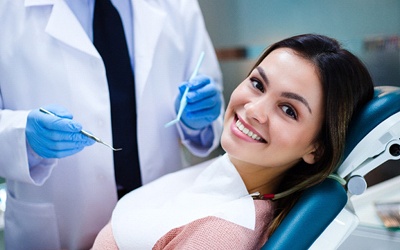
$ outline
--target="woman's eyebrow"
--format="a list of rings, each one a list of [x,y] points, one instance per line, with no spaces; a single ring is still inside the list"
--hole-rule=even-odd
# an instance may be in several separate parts
[[[261,77],[264,81],[267,86],[269,85],[269,82],[264,70],[259,66],[256,68],[259,73],[261,76]]]
[[[310,107],[306,99],[303,97],[295,93],[291,92],[284,92],[280,95],[283,97],[293,99],[299,101],[305,105],[311,114],[312,114],[311,108]]]
[[[303,97],[295,93],[289,92],[285,92],[281,94],[283,97],[293,99],[299,101],[304,104],[309,111],[311,113],[312,113],[311,109],[306,99]],[[269,82],[264,70],[259,66],[256,68],[259,73],[267,86],[269,85]]]

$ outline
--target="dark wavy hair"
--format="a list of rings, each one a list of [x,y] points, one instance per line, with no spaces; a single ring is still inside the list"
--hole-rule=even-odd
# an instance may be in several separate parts
[[[287,48],[293,50],[295,54],[311,62],[315,67],[318,73],[319,78],[323,88],[323,98],[324,102],[323,113],[324,117],[322,126],[320,132],[315,140],[319,146],[316,153],[317,161],[313,164],[308,164],[303,161],[300,162],[287,171],[278,188],[278,192],[283,192],[292,189],[294,192],[283,198],[276,200],[277,209],[275,214],[275,218],[270,227],[268,233],[272,234],[299,198],[303,190],[319,183],[335,170],[341,160],[345,145],[345,140],[348,126],[353,115],[355,113],[373,97],[373,83],[370,75],[364,64],[354,55],[347,50],[342,48],[338,41],[326,36],[314,34],[304,34],[285,39],[274,44],[267,48],[257,61],[252,70],[255,68],[273,51],[280,48]]]

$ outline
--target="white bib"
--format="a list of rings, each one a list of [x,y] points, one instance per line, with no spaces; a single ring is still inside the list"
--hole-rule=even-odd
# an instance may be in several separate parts
[[[114,210],[111,223],[115,239],[120,249],[151,249],[159,239],[172,229],[185,225],[195,220],[209,216],[215,216],[253,230],[255,226],[255,210],[254,203],[236,169],[229,160],[226,154],[211,161],[170,174],[129,193],[120,200]]]

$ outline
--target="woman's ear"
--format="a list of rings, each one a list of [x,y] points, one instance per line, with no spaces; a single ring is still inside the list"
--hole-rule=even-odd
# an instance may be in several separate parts
[[[303,160],[307,163],[309,164],[313,164],[318,161],[322,157],[323,151],[324,151],[322,146],[318,143],[315,143],[314,148],[314,149],[310,151],[310,152],[303,156]]]

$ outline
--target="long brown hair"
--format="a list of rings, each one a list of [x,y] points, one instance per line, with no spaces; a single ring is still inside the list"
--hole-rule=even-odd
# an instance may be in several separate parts
[[[354,55],[341,47],[339,43],[334,39],[322,35],[312,34],[305,34],[288,38],[271,45],[259,58],[252,70],[258,66],[263,60],[267,56],[274,50],[281,48],[288,48],[294,51],[298,55],[312,62],[317,70],[323,87],[324,110],[324,120],[320,131],[318,135],[315,139],[319,146],[317,153],[317,162],[311,165],[301,161],[290,169],[285,175],[279,186],[278,193],[291,189],[295,187],[295,192],[287,196],[277,200],[275,218],[272,223],[268,233],[272,234],[299,198],[303,190],[319,183],[335,170],[341,159],[344,149],[347,130],[350,121],[353,114],[368,101],[373,98],[373,83],[370,75],[364,64]]]

